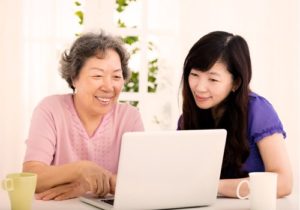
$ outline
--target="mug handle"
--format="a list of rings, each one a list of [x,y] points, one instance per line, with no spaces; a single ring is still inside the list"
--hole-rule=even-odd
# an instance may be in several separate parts
[[[9,178],[7,178],[2,181],[2,185],[3,189],[7,191],[11,191],[15,189],[14,188],[13,179]]]
[[[248,185],[249,188],[249,181],[248,180],[245,180],[241,181],[238,185],[236,190],[236,194],[239,199],[248,199],[249,198],[249,194],[245,196],[241,196],[240,193],[240,188],[244,182],[245,183]]]

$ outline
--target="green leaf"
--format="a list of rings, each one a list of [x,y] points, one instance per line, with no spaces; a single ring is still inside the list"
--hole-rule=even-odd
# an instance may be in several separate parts
[[[84,17],[84,13],[81,11],[79,10],[75,12],[75,14],[79,19],[79,24],[82,25],[83,23]]]
[[[117,8],[116,7],[117,12],[118,12],[120,13],[124,11],[131,1],[132,2],[136,2],[136,0],[116,0]]]
[[[156,64],[157,64],[158,60],[156,57],[155,59],[154,59],[150,61],[149,60],[149,64],[153,65]]]
[[[124,22],[119,19],[118,20],[118,26],[121,28],[126,28],[125,22]]]
[[[131,45],[139,40],[138,36],[127,36],[123,38],[123,42],[129,45]]]
[[[139,88],[139,72],[132,71],[131,76],[131,77],[128,82],[124,85],[123,91],[126,92],[138,92]]]
[[[116,9],[119,13],[123,12],[128,5],[127,0],[116,0],[117,5],[117,9]]]
[[[122,103],[128,103],[132,105],[133,106],[138,107],[139,101],[119,101]]]
[[[77,1],[74,2],[76,6],[81,6],[81,3]]]
[[[148,80],[150,83],[154,83],[156,80],[156,78],[152,76],[150,76],[149,78],[148,76]]]

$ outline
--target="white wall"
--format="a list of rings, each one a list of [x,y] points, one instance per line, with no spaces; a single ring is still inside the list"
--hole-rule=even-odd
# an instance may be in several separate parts
[[[13,172],[22,170],[22,164],[25,151],[25,140],[27,137],[28,129],[33,109],[41,99],[47,95],[56,93],[57,94],[68,91],[66,83],[60,78],[57,67],[61,48],[65,48],[67,38],[74,37],[75,32],[70,23],[73,19],[77,23],[73,8],[69,5],[74,5],[73,1],[69,1],[51,0],[47,1],[31,0],[1,0],[0,7],[0,24],[1,28],[0,37],[0,130],[0,152],[2,159],[0,162],[0,179],[9,172]]]
[[[253,77],[251,85],[252,90],[266,97],[273,105],[277,111],[284,125],[287,135],[287,145],[291,157],[296,179],[296,183],[295,187],[298,186],[299,166],[298,160],[300,132],[299,131],[299,102],[300,78],[299,71],[300,67],[299,40],[299,6],[297,0],[284,1],[276,0],[253,0],[249,1],[231,0],[222,1],[186,0],[181,2],[182,13],[181,14],[181,36],[182,38],[181,61],[195,41],[208,32],[216,30],[223,30],[243,36],[248,43],[252,60],[253,73]]]
[[[1,1],[0,12],[0,24],[1,28],[0,37],[0,99],[0,150],[1,157],[0,166],[0,180],[6,171],[13,171],[21,167],[22,159],[21,155],[25,149],[23,143],[17,140],[23,139],[25,134],[22,129],[21,130],[24,117],[24,113],[22,109],[21,98],[25,96],[22,95],[22,86],[23,76],[21,59],[22,55],[21,42],[21,10],[18,0],[7,0]],[[15,159],[14,163],[13,165],[11,159]]]

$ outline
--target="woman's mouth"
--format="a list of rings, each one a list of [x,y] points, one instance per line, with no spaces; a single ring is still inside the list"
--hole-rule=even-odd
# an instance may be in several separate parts
[[[112,98],[102,97],[100,97],[96,96],[97,99],[101,104],[106,105],[107,105],[111,102]]]
[[[211,96],[203,96],[195,95],[196,100],[200,102],[203,102],[208,100],[211,99]]]

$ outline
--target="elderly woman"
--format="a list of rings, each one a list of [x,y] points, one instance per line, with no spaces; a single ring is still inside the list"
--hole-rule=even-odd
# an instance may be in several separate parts
[[[79,196],[87,192],[100,196],[104,196],[109,193],[114,193],[116,175],[122,134],[128,131],[143,131],[143,124],[138,110],[130,105],[117,103],[119,95],[125,82],[129,75],[128,64],[129,55],[118,38],[106,35],[102,31],[99,35],[91,33],[80,36],[73,44],[70,50],[62,55],[61,64],[61,74],[73,91],[73,94],[55,95],[49,96],[42,100],[35,109],[32,117],[23,167],[23,171],[37,173],[38,177],[36,190],[38,199],[49,200],[63,200]]]

